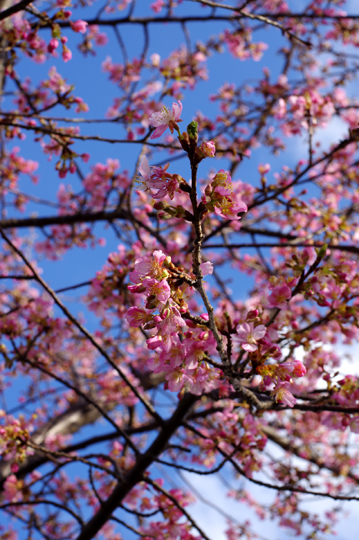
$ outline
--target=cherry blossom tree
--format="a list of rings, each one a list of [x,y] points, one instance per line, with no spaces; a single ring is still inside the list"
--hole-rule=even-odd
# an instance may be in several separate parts
[[[221,537],[227,540],[277,538],[257,520],[272,521],[281,536],[319,539],[330,536],[348,501],[359,501],[359,378],[346,353],[356,351],[359,330],[359,158],[359,102],[354,93],[359,64],[359,14],[354,12],[355,4],[342,0],[156,0],[56,1],[0,0],[0,188],[1,282],[0,539],[90,540],[102,539],[214,540],[215,536],[198,513],[198,501],[227,522]],[[227,499],[198,490],[198,481],[210,476],[225,490]],[[238,510],[226,511],[229,500]]]

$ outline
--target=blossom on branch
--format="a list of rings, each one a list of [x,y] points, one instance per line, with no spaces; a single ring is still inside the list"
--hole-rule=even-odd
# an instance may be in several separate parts
[[[278,382],[278,383],[272,392],[274,396],[276,401],[281,403],[289,407],[293,407],[296,403],[297,401],[296,399],[287,388],[289,384],[288,382]]]
[[[237,194],[233,193],[233,185],[230,173],[221,169],[215,176],[210,184],[206,186],[205,193],[202,197],[202,202],[208,211],[213,211],[218,215],[226,219],[236,220],[240,219],[239,213],[248,211],[247,205],[241,200]]]
[[[76,20],[78,21],[70,22],[70,23],[72,30],[73,30],[78,33],[82,33],[82,34],[86,33],[87,28],[88,24],[86,21],[80,20]]]
[[[291,298],[292,295],[291,290],[286,284],[281,284],[275,287],[274,287],[271,294],[268,298],[269,305],[272,307],[276,307],[280,309],[287,309],[287,303]]]
[[[131,272],[129,277],[134,284],[142,283],[143,278],[148,277],[160,280],[167,276],[167,272],[165,268],[163,268],[163,264],[166,259],[166,255],[160,250],[155,250],[151,256],[145,256],[138,258],[135,262],[135,270]]]
[[[179,191],[179,177],[166,172],[169,166],[169,163],[162,168],[161,166],[152,166],[151,168],[145,155],[140,164],[139,169],[142,179],[140,179],[140,183],[144,184],[147,189],[153,189],[158,191],[156,192],[151,191],[151,196],[155,199],[163,199],[167,194],[173,200],[174,193]]]
[[[212,141],[203,141],[199,148],[204,157],[210,157],[210,158],[214,157],[216,152],[215,143]]]
[[[242,344],[242,348],[247,351],[252,352],[256,351],[258,348],[257,342],[264,337],[267,331],[266,327],[263,325],[258,325],[256,328],[252,322],[250,323],[244,323],[236,327],[237,335],[233,335],[233,340],[238,342]]]
[[[168,127],[172,134],[174,129],[179,131],[178,122],[182,121],[180,117],[182,112],[183,107],[181,101],[178,101],[178,103],[173,102],[172,106],[172,110],[171,110],[165,106],[158,112],[154,113],[150,116],[149,121],[152,126],[156,128],[151,135],[151,139],[157,138],[161,136]]]
[[[213,263],[212,263],[209,261],[206,262],[201,264],[200,266],[203,278],[205,276],[213,273]]]
[[[143,309],[133,306],[134,307],[130,307],[125,315],[125,318],[130,326],[133,327],[139,327],[145,324],[149,319],[149,313]]]

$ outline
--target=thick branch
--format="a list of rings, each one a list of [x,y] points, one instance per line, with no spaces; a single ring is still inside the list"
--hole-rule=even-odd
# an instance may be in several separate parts
[[[190,394],[186,394],[179,403],[171,418],[165,422],[161,431],[155,440],[145,453],[138,459],[137,463],[127,475],[123,481],[119,483],[110,496],[88,523],[84,526],[77,540],[89,540],[93,538],[107,521],[126,496],[136,484],[142,480],[145,472],[156,459],[165,449],[169,440],[184,420],[197,399],[197,397]]]
[[[14,5],[0,12],[0,21],[1,21],[20,11],[24,10],[27,6],[31,4],[34,0],[21,0],[21,1]]]
[[[5,229],[20,228],[35,227],[40,228],[51,225],[69,225],[86,222],[93,223],[99,221],[108,221],[110,222],[116,219],[130,220],[130,213],[121,209],[116,209],[115,211],[109,212],[103,211],[91,213],[82,213],[63,215],[57,215],[44,217],[14,218],[5,219],[0,221],[0,228]]]

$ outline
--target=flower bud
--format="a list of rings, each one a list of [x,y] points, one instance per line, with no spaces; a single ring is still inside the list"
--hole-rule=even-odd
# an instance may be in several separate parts
[[[57,39],[53,38],[52,38],[49,43],[47,47],[48,52],[51,54],[57,49],[59,45],[59,41]]]
[[[212,141],[205,141],[204,143],[203,141],[199,148],[200,151],[203,155],[203,157],[207,157],[211,158],[215,156],[216,149],[215,147],[215,143]]]
[[[328,248],[328,244],[324,244],[321,248],[317,248],[316,250],[317,254],[317,261],[322,260],[326,255],[326,253]]]
[[[169,206],[164,210],[171,216],[174,217],[176,216],[177,218],[177,209],[173,207]]]
[[[171,264],[171,256],[167,256],[164,260],[162,264],[162,266],[166,268],[167,267]]]
[[[182,205],[178,205],[176,208],[176,217],[180,219],[183,219],[186,211]]]
[[[188,134],[187,132],[183,132],[181,136],[180,138],[179,136],[179,141],[184,151],[188,153],[190,149],[189,138]]]
[[[189,138],[197,143],[198,139],[198,124],[196,121],[192,121],[187,127],[187,131]]]
[[[163,220],[163,221],[172,219],[172,216],[163,211],[162,211],[158,213],[158,219]]]
[[[164,210],[168,206],[167,203],[166,203],[162,201],[157,201],[153,206],[154,209],[157,210]]]

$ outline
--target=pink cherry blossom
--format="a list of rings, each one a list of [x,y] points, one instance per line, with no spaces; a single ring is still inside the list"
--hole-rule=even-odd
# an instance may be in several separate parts
[[[218,172],[213,179],[212,184],[214,190],[223,195],[230,195],[233,191],[233,185],[231,176],[229,172],[222,169],[218,171]],[[225,191],[218,191],[218,188],[225,188]]]
[[[286,369],[291,372],[294,376],[298,377],[302,377],[306,374],[307,370],[303,363],[298,360],[288,360],[280,365]]]
[[[86,21],[80,20],[76,20],[78,21],[70,22],[70,24],[73,31],[77,32],[84,34],[86,32],[88,24]]]
[[[307,7],[285,0],[241,0],[247,11],[233,27],[233,12],[224,9],[215,35],[195,31],[197,9],[194,2],[151,0],[152,14],[165,11],[166,26],[157,16],[146,18],[144,49],[141,34],[123,31],[109,47],[118,59],[107,58],[102,65],[106,75],[100,97],[108,122],[97,115],[80,119],[98,89],[96,48],[108,39],[94,24],[91,2],[79,1],[84,20],[71,21],[70,0],[56,0],[40,7],[18,12],[0,22],[1,43],[4,48],[0,172],[2,255],[0,261],[0,386],[7,412],[0,410],[0,540],[22,538],[74,539],[82,530],[105,540],[126,538],[127,510],[133,535],[144,540],[197,540],[205,534],[183,509],[194,502],[192,497],[165,479],[173,464],[215,475],[224,464],[234,502],[251,508],[220,533],[232,540],[255,538],[260,528],[250,514],[282,526],[279,538],[331,536],[338,510],[321,512],[305,502],[309,493],[343,499],[352,495],[359,464],[355,444],[359,430],[359,379],[354,373],[342,376],[343,348],[359,342],[359,188],[359,101],[349,87],[358,71],[353,47],[359,48],[358,21],[343,10],[346,0],[311,0]],[[213,75],[217,54],[230,49],[234,73],[227,73],[229,82],[216,81],[212,107],[205,107],[205,79]],[[67,70],[66,79],[55,70],[33,70],[30,63],[50,61],[61,55],[68,62],[76,44],[75,62],[86,67],[89,84],[79,85],[84,69]],[[119,0],[103,3],[105,27],[126,7],[125,19],[141,15],[141,1]],[[228,459],[249,479],[266,479],[274,489],[264,505],[258,490],[242,484]],[[266,47],[257,40],[266,34],[270,41],[268,54],[281,51],[284,61],[250,71]],[[103,511],[114,496],[125,521],[109,522]],[[191,100],[188,133],[179,134],[183,96]],[[139,165],[140,188],[133,183],[134,151],[147,153]],[[180,16],[187,44],[168,38]],[[54,279],[51,261],[66,255],[63,274]],[[39,160],[41,185],[32,193],[37,163],[22,157],[22,152]],[[210,170],[204,159],[216,156],[230,169]],[[287,137],[294,136],[301,147],[300,156],[293,155]],[[112,253],[101,247],[103,235],[109,244],[122,242]],[[270,21],[257,14],[268,14],[279,24],[264,32]],[[264,451],[268,438],[281,452]],[[98,153],[109,155],[106,163],[95,163]],[[323,131],[328,122],[346,128]],[[211,7],[202,5],[204,17],[211,18]],[[56,284],[60,297],[53,294],[47,280]],[[156,478],[156,460],[160,462],[162,478]],[[248,61],[247,69],[237,70],[239,61]],[[99,438],[92,423],[103,424]],[[198,146],[191,118],[197,120]],[[22,150],[13,145],[28,138]],[[295,359],[305,349],[304,363]],[[89,95],[77,96],[77,87]],[[171,105],[161,110],[163,99]]]
[[[158,281],[156,279],[147,277],[143,280],[142,284],[145,288],[147,293],[156,297],[160,302],[165,303],[170,298],[171,290],[168,283],[165,279]]]
[[[156,249],[151,256],[147,256],[141,257],[135,261],[135,270],[130,274],[130,278],[132,282],[136,284],[140,281],[147,276],[157,279],[162,276],[165,269],[162,266],[166,256],[162,251]]]
[[[271,295],[268,298],[269,305],[272,307],[276,307],[282,309],[287,309],[287,301],[290,300],[292,295],[291,290],[286,284],[280,284],[273,288]]]
[[[258,166],[258,170],[261,175],[265,175],[267,173],[271,170],[270,164],[266,163],[268,164],[261,164]]]
[[[177,369],[173,371],[169,374],[166,377],[167,383],[168,389],[174,392],[181,390],[185,381],[187,380],[187,377],[186,377],[181,369],[177,368]]]
[[[127,312],[125,316],[125,317],[127,321],[131,327],[139,327],[145,324],[149,319],[149,313],[143,309],[136,307],[130,307]]]
[[[151,173],[150,165],[146,156],[143,156],[138,169],[142,177],[145,181],[149,180]]]
[[[163,199],[167,194],[172,200],[175,193],[179,191],[179,185],[178,176],[166,172],[169,166],[169,163],[163,168],[159,166],[154,166],[150,167],[147,157],[144,155],[139,167],[139,171],[142,177],[139,183],[143,183],[147,189],[153,189],[158,190],[155,192],[151,191],[151,196],[155,199]]]
[[[164,0],[156,0],[154,3],[150,4],[151,9],[156,13],[160,13],[165,4]]]
[[[259,325],[256,327],[254,327],[254,323],[244,323],[237,326],[237,335],[232,336],[234,340],[242,344],[242,348],[247,351],[252,352],[256,351],[258,349],[257,342],[264,337],[267,331],[266,327],[263,325]]]
[[[224,196],[221,200],[215,207],[215,213],[220,216],[227,219],[238,220],[242,218],[237,214],[247,211],[247,205],[242,201],[234,199],[231,197]],[[224,189],[226,188],[215,188],[218,190]]]
[[[178,327],[186,326],[186,322],[183,319],[177,307],[171,300],[166,307],[161,313],[162,321],[157,324],[157,328],[161,334],[170,334],[178,329]]]
[[[352,416],[352,417],[350,421],[350,428],[353,433],[359,434],[359,415],[355,414],[357,415]]]
[[[159,333],[154,336],[150,338],[146,341],[148,349],[153,350],[159,349],[168,352],[172,349],[175,337],[177,336],[165,333],[162,335]]]
[[[289,384],[288,382],[279,382],[276,386],[272,392],[277,402],[279,402],[289,407],[293,407],[296,403],[297,401],[296,399],[287,388]]]
[[[172,134],[174,129],[178,129],[177,122],[181,121],[180,117],[182,112],[183,107],[181,101],[178,101],[178,103],[173,102],[172,106],[172,110],[171,110],[165,106],[158,112],[152,114],[149,121],[152,126],[156,128],[151,135],[151,139],[160,137],[168,127]]]

